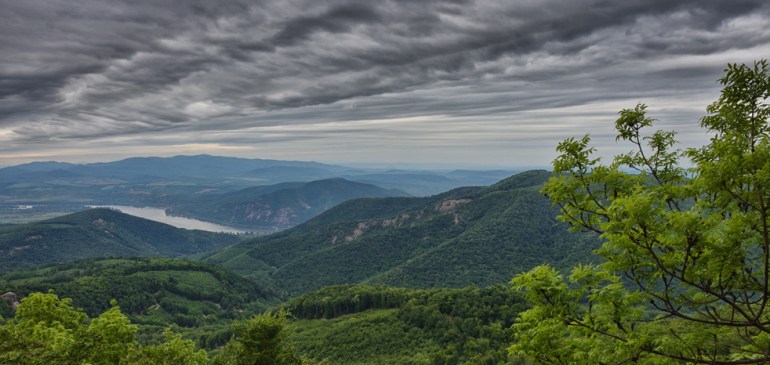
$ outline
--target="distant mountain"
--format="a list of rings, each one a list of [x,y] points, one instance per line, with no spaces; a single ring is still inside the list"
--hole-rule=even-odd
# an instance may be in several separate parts
[[[220,195],[205,196],[176,206],[166,211],[171,214],[190,216],[198,219],[232,226],[256,229],[285,229],[306,221],[331,208],[347,200],[366,197],[385,197],[408,196],[405,192],[393,189],[385,189],[369,184],[358,183],[337,178],[303,183],[284,183],[268,186],[258,186]]]
[[[134,324],[140,325],[139,342],[149,342],[162,336],[161,332],[173,323],[183,328],[174,331],[185,333],[185,328],[207,326],[203,332],[212,337],[210,347],[225,344],[232,333],[230,326],[233,319],[262,312],[281,303],[274,291],[260,284],[237,275],[222,267],[201,262],[164,258],[136,257],[102,257],[52,264],[0,274],[0,293],[13,293],[17,301],[35,292],[47,293],[50,289],[61,298],[71,298],[73,307],[80,308],[93,319],[111,307],[110,301],[115,299],[122,312],[127,315]],[[9,319],[13,304],[0,298],[0,315]],[[226,334],[216,339],[218,330]]]
[[[154,176],[167,178],[194,177],[220,178],[226,176],[240,176],[244,172],[278,166],[303,169],[307,168],[324,169],[332,171],[343,171],[348,168],[340,166],[329,165],[313,162],[287,161],[238,158],[203,155],[195,156],[176,156],[168,158],[153,157],[131,158],[113,162],[101,163],[94,163],[70,167],[71,172],[92,176],[128,178],[136,176]]]
[[[398,188],[416,196],[427,196],[442,192],[464,185],[471,185],[469,184],[463,184],[456,180],[441,175],[436,173],[418,173],[403,171],[391,171],[387,173],[370,173],[344,176],[348,180],[377,185],[386,188]]]
[[[445,174],[445,176],[455,179],[474,179],[482,183],[482,185],[490,185],[495,183],[512,175],[513,171],[503,170],[490,170],[486,171],[464,170],[455,170]]]
[[[36,172],[43,172],[66,169],[76,166],[75,164],[59,162],[49,161],[47,162],[35,162],[13,166],[7,167],[0,169],[0,172],[5,173],[11,173],[15,172],[19,173]]]
[[[112,162],[81,164],[50,162],[35,162],[0,169],[0,220],[7,211],[3,211],[5,205],[60,205],[59,212],[73,212],[79,209],[71,204],[92,205],[123,205],[140,207],[145,206],[164,208],[191,201],[206,195],[219,195],[255,186],[270,185],[285,182],[305,182],[335,178],[375,185],[387,189],[397,189],[414,196],[429,196],[462,186],[490,185],[513,173],[509,171],[479,171],[461,170],[448,172],[428,171],[365,169],[313,162],[237,158],[205,155],[196,156],[152,157],[130,158]]]
[[[337,175],[336,172],[324,168],[314,167],[280,166],[272,166],[253,170],[243,173],[242,176],[262,178],[268,181],[284,181],[288,180],[305,181],[319,180]]]
[[[136,217],[108,209],[92,209],[38,222],[19,225],[0,227],[0,273],[35,264],[66,261],[81,258],[100,256],[132,256],[139,255],[175,257],[218,249],[234,244],[240,240],[239,236],[204,231],[179,229],[169,225]]]
[[[472,186],[491,185],[514,174],[514,172],[501,170],[485,171],[457,170],[445,173],[426,171],[413,171],[391,170],[378,173],[364,172],[343,176],[349,180],[372,184],[387,188],[397,188],[416,196],[429,196],[459,187],[466,186]]]
[[[235,176],[248,175],[258,177],[260,171],[269,174],[274,174],[278,171],[282,171],[286,174],[294,175],[312,172],[312,175],[327,176],[333,174],[351,170],[347,167],[311,162],[236,158],[204,155],[194,156],[176,156],[167,158],[155,157],[139,157],[110,162],[99,163],[77,164],[54,162],[37,162],[8,167],[0,169],[0,180],[19,177],[31,172],[47,172],[57,170],[65,170],[81,176],[128,179],[153,177],[158,178],[202,177],[209,178],[219,178],[227,176]]]
[[[556,225],[559,212],[539,191],[551,174],[546,171],[529,171],[515,175],[489,187],[460,188],[429,198],[396,198],[352,200],[338,206],[303,224],[271,236],[257,238],[201,257],[204,261],[221,264],[241,274],[267,283],[294,296],[330,285],[358,283],[365,284],[379,283],[391,286],[417,288],[484,286],[508,282],[514,275],[543,263],[550,263],[560,269],[567,269],[580,262],[584,263],[598,260],[591,250],[600,246],[596,236],[569,233],[564,225]]]

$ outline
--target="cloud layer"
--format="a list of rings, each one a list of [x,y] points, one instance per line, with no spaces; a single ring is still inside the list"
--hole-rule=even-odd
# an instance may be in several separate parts
[[[591,131],[600,139],[612,134],[608,126],[620,108],[632,107],[638,101],[646,102],[665,126],[677,129],[683,142],[698,144],[705,136],[695,127],[704,107],[718,95],[716,80],[727,62],[749,63],[770,56],[770,6],[764,1],[549,0],[509,1],[309,1],[112,1],[3,0],[0,21],[0,158],[15,162],[40,156],[59,156],[58,160],[202,152],[243,156],[338,161],[402,161],[513,164],[548,164],[556,141]]]

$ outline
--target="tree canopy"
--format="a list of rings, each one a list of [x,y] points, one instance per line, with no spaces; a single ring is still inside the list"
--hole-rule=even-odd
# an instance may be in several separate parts
[[[169,327],[165,333],[165,341],[156,345],[140,346],[136,341],[137,325],[132,325],[113,300],[111,308],[96,318],[89,319],[88,315],[70,306],[71,298],[60,299],[55,294],[32,293],[21,301],[16,311],[15,317],[0,326],[0,364],[10,363],[23,365],[62,364],[97,364],[205,365],[210,362],[205,350],[197,350],[194,341],[181,339],[181,335],[172,333]],[[229,341],[211,363],[224,365],[247,364],[314,364],[314,362],[294,354],[291,347],[282,342],[286,336],[284,329],[286,313],[280,312],[274,315],[264,314],[240,321],[232,321],[236,336]]]
[[[521,314],[516,325],[518,342],[510,351],[529,355],[536,363],[551,364],[669,364],[754,364],[770,362],[770,227],[770,130],[768,125],[770,86],[768,62],[762,59],[752,66],[730,64],[719,82],[724,86],[720,99],[707,107],[708,115],[700,119],[700,126],[712,135],[710,143],[700,148],[676,149],[675,131],[646,132],[655,124],[643,104],[621,111],[616,123],[617,140],[633,144],[634,151],[616,157],[609,165],[594,157],[589,136],[569,139],[558,145],[559,156],[553,163],[555,175],[542,190],[561,210],[560,220],[570,224],[572,230],[598,232],[605,241],[599,251],[606,263],[576,267],[566,279],[547,265],[516,276],[511,283],[538,305]]]

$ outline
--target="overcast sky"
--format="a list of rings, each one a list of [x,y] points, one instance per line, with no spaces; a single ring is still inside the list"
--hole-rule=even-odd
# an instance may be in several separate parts
[[[728,63],[750,63],[770,56],[770,3],[766,1],[580,0],[376,1],[293,0],[239,1],[81,0],[0,0],[0,166],[45,160],[76,162],[110,161],[135,156],[165,156],[199,154],[344,163],[382,163],[401,168],[406,163],[441,166],[490,167],[547,166],[555,156],[555,146],[561,140],[590,133],[603,156],[630,150],[615,143],[612,126],[619,110],[644,102],[662,129],[675,129],[684,146],[700,146],[709,138],[698,126],[698,119],[719,95],[718,79]]]

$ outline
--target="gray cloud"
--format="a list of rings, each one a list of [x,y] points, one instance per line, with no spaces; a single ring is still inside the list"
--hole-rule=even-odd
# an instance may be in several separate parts
[[[593,0],[507,1],[385,1],[368,3],[332,0],[316,1],[112,1],[3,0],[0,19],[0,155],[13,155],[39,148],[67,150],[73,142],[99,146],[117,138],[127,145],[181,144],[180,135],[192,142],[200,131],[222,136],[216,142],[209,138],[206,143],[239,145],[261,140],[259,128],[288,128],[279,136],[266,139],[290,149],[292,143],[379,136],[388,139],[411,130],[398,123],[366,127],[364,121],[421,117],[427,127],[414,133],[441,135],[441,123],[464,123],[465,132],[486,126],[485,120],[507,119],[514,130],[489,128],[495,138],[479,131],[477,147],[522,133],[540,137],[526,125],[541,122],[531,114],[553,109],[563,119],[569,116],[569,108],[591,107],[591,118],[598,118],[624,100],[678,100],[682,105],[661,106],[661,113],[674,119],[670,125],[682,126],[681,119],[696,116],[690,105],[705,106],[710,100],[695,102],[692,97],[708,98],[719,90],[715,82],[726,62],[751,62],[770,53],[770,6],[763,1],[637,0],[618,2]],[[238,139],[228,134],[239,130]]]

